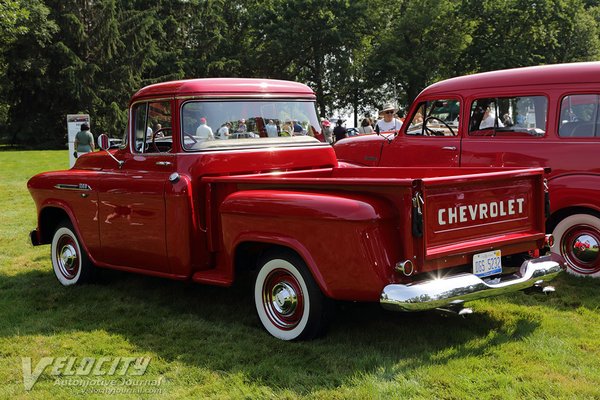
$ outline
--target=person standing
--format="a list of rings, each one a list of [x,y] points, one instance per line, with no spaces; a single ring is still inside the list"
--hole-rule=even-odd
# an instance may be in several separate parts
[[[294,120],[293,123],[293,135],[295,136],[299,136],[304,135],[304,130],[297,120]]]
[[[326,142],[330,144],[333,143],[333,131],[332,133],[331,125],[329,121],[325,119],[323,119],[321,124],[324,137]]]
[[[238,124],[238,126],[236,132],[241,133],[247,132],[247,127],[245,119],[241,119]]]
[[[359,134],[370,134],[374,132],[374,131],[371,125],[371,120],[370,122],[369,118],[366,117],[362,120],[361,125],[358,129]]]
[[[206,118],[202,117],[201,119],[200,117],[200,124],[198,127],[196,131],[196,136],[208,140],[212,140],[214,139],[214,135],[212,130],[207,124]]]
[[[226,122],[218,129],[217,134],[217,138],[220,139],[228,139],[230,135],[231,122]]]
[[[383,119],[378,120],[376,126],[376,131],[381,132],[386,132],[393,131],[397,132],[402,126],[402,122],[395,118],[395,113],[399,110],[392,104],[390,103],[385,105],[381,111],[382,116],[383,114]]]
[[[277,127],[273,120],[271,118],[268,122],[268,123],[266,126],[266,132],[268,137],[278,137],[278,134]]]
[[[81,130],[76,134],[74,142],[74,146],[76,154],[76,158],[84,154],[95,151],[94,138],[87,123],[83,123],[81,126]]]
[[[343,139],[347,137],[347,130],[342,125],[343,121],[342,119],[338,119],[336,126],[333,130],[336,142]]]

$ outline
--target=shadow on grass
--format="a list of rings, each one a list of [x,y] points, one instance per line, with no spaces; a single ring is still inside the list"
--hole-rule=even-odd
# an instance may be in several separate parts
[[[600,279],[585,277],[579,277],[566,273],[561,273],[557,278],[550,283],[556,288],[556,292],[547,296],[540,293],[530,296],[523,293],[515,293],[511,299],[514,303],[527,306],[541,306],[556,311],[569,311],[580,308],[583,308],[591,311],[600,309]]]
[[[0,327],[0,337],[19,335],[43,335],[101,330],[121,336],[142,351],[152,351],[168,362],[175,360],[222,374],[240,373],[275,390],[288,389],[300,394],[324,388],[334,388],[361,374],[376,374],[381,379],[393,379],[399,373],[409,375],[421,367],[484,354],[494,347],[529,336],[539,326],[536,321],[515,317],[509,322],[483,313],[472,315],[467,319],[435,313],[401,314],[384,311],[376,304],[341,304],[325,338],[309,342],[290,343],[274,339],[263,330],[256,316],[248,285],[228,289],[196,285],[114,272],[104,273],[102,283],[72,288],[61,287],[51,272],[32,271],[14,276],[0,275],[0,320],[5,322]]]

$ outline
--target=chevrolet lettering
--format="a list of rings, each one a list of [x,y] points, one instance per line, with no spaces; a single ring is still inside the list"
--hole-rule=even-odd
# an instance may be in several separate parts
[[[493,218],[517,215],[524,213],[524,198],[519,198],[503,201],[457,206],[438,210],[438,225],[448,225],[460,223],[464,223]]]
[[[131,99],[128,110],[129,120],[120,148],[111,148],[105,134],[98,139],[101,150],[80,156],[71,170],[40,173],[29,180],[28,187],[37,207],[37,227],[30,233],[33,245],[50,244],[51,263],[57,280],[66,287],[93,281],[100,267],[207,285],[230,286],[236,281],[250,279],[254,291],[238,301],[253,302],[259,323],[272,335],[283,340],[312,339],[323,332],[338,301],[379,302],[385,308],[404,312],[443,308],[461,313],[464,302],[544,285],[561,271],[563,259],[549,254],[544,229],[544,171],[540,168],[517,169],[481,168],[464,171],[459,168],[355,168],[339,163],[331,146],[323,142],[314,92],[303,84],[276,80],[219,78],[166,82],[142,88]],[[440,225],[460,224],[459,229],[439,229]],[[285,129],[294,121],[294,134]],[[486,220],[496,214],[503,219]]]

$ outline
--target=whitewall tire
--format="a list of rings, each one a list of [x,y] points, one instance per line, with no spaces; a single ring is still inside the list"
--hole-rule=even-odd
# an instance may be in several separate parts
[[[51,254],[52,264],[55,275],[60,283],[64,286],[69,286],[86,282],[91,279],[93,267],[78,238],[70,222],[65,221],[59,224],[53,236],[51,247]]]
[[[553,231],[555,243],[551,251],[564,257],[567,263],[567,272],[576,275],[600,278],[600,218],[590,214],[575,214],[565,218],[559,222]]]
[[[325,324],[326,300],[305,264],[297,255],[283,251],[269,253],[260,259],[254,289],[254,297],[257,313],[264,328],[273,336],[282,340],[312,339],[320,334]]]

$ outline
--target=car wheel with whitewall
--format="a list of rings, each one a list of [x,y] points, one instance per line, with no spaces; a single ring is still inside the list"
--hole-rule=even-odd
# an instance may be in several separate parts
[[[262,324],[267,331],[275,337],[284,340],[309,340],[319,336],[322,332],[326,323],[329,299],[324,296],[303,260],[295,254],[287,251],[273,251],[266,254],[260,259],[254,287],[254,296],[257,313]]]
[[[51,254],[52,264],[55,275],[60,283],[64,286],[69,286],[88,282],[92,280],[94,266],[91,262],[80,241],[72,225],[69,221],[63,221],[57,227],[54,233],[51,244]]]
[[[600,218],[590,214],[575,214],[567,217],[560,221],[553,230],[553,234],[555,241],[552,251],[563,256],[567,263],[567,272],[576,275],[600,278]]]

